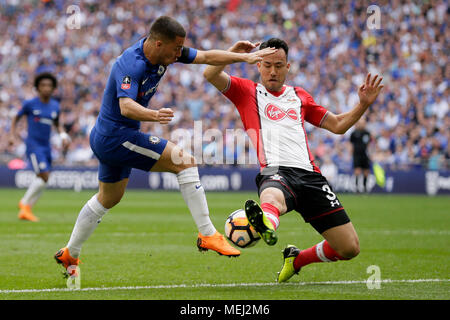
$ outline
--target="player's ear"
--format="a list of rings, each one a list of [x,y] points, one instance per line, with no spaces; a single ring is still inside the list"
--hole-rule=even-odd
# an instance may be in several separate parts
[[[291,64],[289,63],[287,63],[286,67],[289,72],[290,68]]]

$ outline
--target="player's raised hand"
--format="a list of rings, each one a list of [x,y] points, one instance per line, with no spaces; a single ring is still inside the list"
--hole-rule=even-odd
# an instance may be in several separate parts
[[[373,78],[370,73],[366,76],[366,78],[365,83],[360,86],[358,92],[359,99],[361,104],[367,107],[371,105],[374,102],[384,85],[380,85],[383,78],[376,75]]]
[[[232,47],[228,49],[228,51],[238,53],[250,53],[253,49],[257,48],[260,44],[260,42],[254,43],[244,40],[246,41],[239,41],[235,43]]]
[[[258,62],[262,61],[263,57],[270,55],[278,51],[278,49],[269,47],[261,50],[256,51],[252,53],[248,53],[247,56],[246,62],[250,64],[254,64]]]
[[[172,109],[168,108],[163,108],[159,110],[158,109],[158,114],[157,121],[161,124],[167,124],[171,121],[174,116],[174,113]]]

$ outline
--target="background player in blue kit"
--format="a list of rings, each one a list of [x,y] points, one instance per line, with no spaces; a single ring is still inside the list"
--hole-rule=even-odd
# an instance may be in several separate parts
[[[52,99],[52,95],[57,86],[57,81],[56,77],[49,73],[43,73],[36,76],[34,83],[38,96],[30,100],[25,101],[22,107],[12,122],[9,141],[14,145],[19,138],[17,134],[17,124],[22,116],[26,116],[28,127],[28,135],[26,139],[26,154],[30,164],[36,175],[25,194],[19,203],[19,219],[37,222],[38,218],[33,214],[31,209],[37,201],[46,187],[50,172],[52,159],[51,154],[50,138],[52,124],[56,127],[62,140],[63,148],[67,148],[71,140],[59,122],[60,108],[58,101]]]
[[[201,51],[183,46],[187,32],[173,17],[161,16],[152,24],[148,37],[144,38],[123,52],[113,65],[105,90],[99,115],[90,135],[91,148],[99,161],[99,192],[92,197],[81,210],[67,246],[56,253],[55,259],[65,267],[70,275],[76,275],[76,269],[68,267],[78,265],[81,246],[90,236],[108,210],[120,202],[126,188],[131,169],[135,168],[147,171],[168,172],[176,174],[182,195],[190,211],[199,231],[197,245],[200,250],[210,249],[227,256],[239,256],[240,252],[228,244],[223,235],[217,232],[210,219],[205,193],[200,181],[198,171],[193,157],[171,142],[161,138],[140,132],[140,121],[150,121],[165,124],[170,122],[174,114],[170,108],[155,110],[145,108],[156,91],[160,80],[170,64],[177,62],[185,63],[221,65],[237,62],[247,62],[252,64],[261,61],[262,57],[277,51],[271,48],[253,53],[235,53],[219,50]]]

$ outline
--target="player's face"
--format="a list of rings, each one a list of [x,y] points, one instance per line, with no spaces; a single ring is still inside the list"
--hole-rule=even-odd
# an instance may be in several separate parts
[[[52,95],[55,88],[53,86],[53,82],[49,79],[42,79],[39,83],[37,89],[38,93],[44,98],[48,98]]]
[[[175,40],[169,41],[162,41],[160,49],[160,55],[161,63],[159,64],[162,64],[166,66],[175,62],[181,55],[182,48],[184,44],[185,39],[184,37],[180,37],[176,36]]]
[[[257,64],[260,74],[262,83],[268,90],[273,91],[280,91],[284,84],[290,65],[287,61],[285,50],[281,49],[276,52],[263,58],[261,62]]]

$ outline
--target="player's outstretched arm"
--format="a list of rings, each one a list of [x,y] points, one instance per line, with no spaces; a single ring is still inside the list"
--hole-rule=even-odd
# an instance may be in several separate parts
[[[207,81],[216,87],[219,91],[223,91],[227,87],[229,80],[229,76],[224,70],[227,64],[226,64],[216,66],[214,65],[208,65],[203,74]],[[226,51],[241,54],[249,54],[254,49],[259,46],[259,42],[254,44],[248,41],[238,41],[231,47]],[[273,50],[266,51],[271,53],[265,54],[264,52],[263,56],[258,56],[258,59],[262,59],[262,57],[266,55],[271,54],[277,50],[273,51]],[[256,53],[264,51],[266,49],[260,51],[254,52]],[[271,48],[266,48],[267,49]]]
[[[336,115],[329,111],[327,117],[323,122],[321,127],[337,134],[343,134],[356,123],[376,99],[384,85],[380,85],[383,78],[376,75],[372,78],[370,72],[366,77],[365,81],[358,89],[359,102],[353,109],[348,112]]]
[[[154,110],[146,108],[141,105],[132,99],[127,97],[123,97],[119,99],[119,103],[121,114],[127,118],[139,121],[143,121],[158,122],[162,124],[168,124],[172,119],[174,115],[172,109],[168,108],[163,108],[159,110]]]
[[[195,64],[205,64],[218,66],[221,65],[225,65],[240,62],[246,62],[250,64],[254,64],[262,60],[262,58],[268,55],[272,54],[278,50],[274,48],[266,48],[252,53],[240,53],[222,50],[218,50],[198,51],[196,57],[193,62]]]

